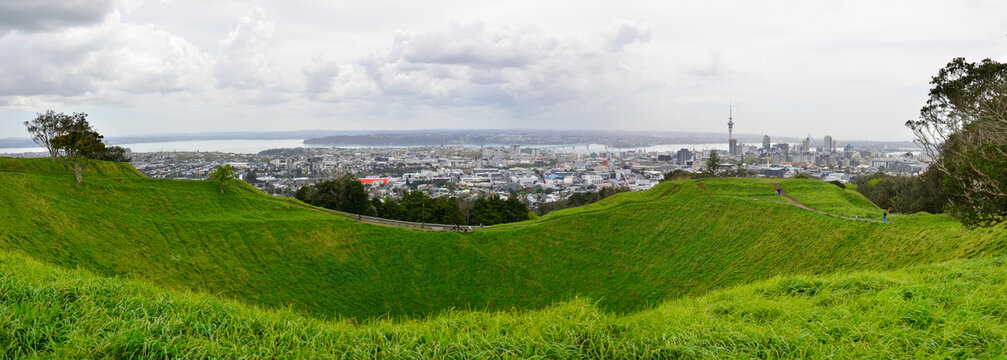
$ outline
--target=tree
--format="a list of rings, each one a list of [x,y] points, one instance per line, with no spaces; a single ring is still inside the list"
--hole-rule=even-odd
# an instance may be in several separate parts
[[[48,151],[51,157],[54,162],[59,154],[59,149],[51,143],[53,139],[70,131],[71,127],[78,123],[86,123],[87,113],[75,113],[72,115],[67,115],[63,113],[56,113],[51,110],[49,110],[44,113],[37,113],[35,119],[23,122],[27,130],[31,135],[34,142]]]
[[[220,188],[220,192],[224,193],[225,186],[227,181],[235,178],[235,174],[231,165],[224,165],[218,167],[214,172],[209,175],[210,179],[214,180],[219,182]]]
[[[676,169],[672,171],[665,174],[662,181],[669,181],[687,179],[691,179],[694,174],[690,172],[682,169]]]
[[[709,156],[706,161],[706,171],[711,174],[715,175],[720,167],[722,162],[716,150],[711,150]]]
[[[371,202],[364,186],[350,174],[344,174],[338,178],[319,182],[299,188],[295,195],[297,199],[313,205],[356,214],[373,214]]]
[[[923,211],[931,213],[939,213],[944,211],[947,197],[941,187],[941,173],[934,166],[919,176],[897,176],[889,175],[879,172],[870,176],[861,176],[856,179],[857,191],[881,208],[893,207],[895,211],[903,213],[913,213]]]
[[[126,157],[127,149],[123,148],[119,146],[106,146],[103,151],[96,156],[96,160],[108,161],[115,162],[130,162],[132,158]]]
[[[932,78],[928,101],[921,110],[919,119],[906,121],[906,125],[914,132],[915,140],[932,160],[931,165],[941,173],[941,186],[946,194],[951,214],[968,226],[991,226],[1007,219],[1007,65],[986,59],[978,63],[971,63],[962,58],[956,58],[950,62]]]
[[[58,152],[62,152],[67,162],[69,162],[75,173],[78,184],[83,184],[82,173],[90,163],[91,160],[97,158],[105,152],[105,146],[102,142],[102,136],[93,130],[86,120],[80,118],[64,134],[54,137],[50,141],[50,145]]]

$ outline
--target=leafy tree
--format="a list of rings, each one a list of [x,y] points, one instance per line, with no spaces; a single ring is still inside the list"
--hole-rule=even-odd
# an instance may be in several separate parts
[[[487,198],[480,198],[475,201],[473,212],[475,223],[489,225],[503,223],[504,220],[498,203],[502,202],[497,194]]]
[[[946,194],[951,214],[968,226],[991,226],[1007,219],[1007,65],[986,59],[978,63],[971,63],[962,58],[956,58],[950,62],[932,78],[928,101],[922,109],[918,120],[909,120],[906,124],[914,133],[916,141],[933,161],[931,165],[941,173],[941,185]]]
[[[34,142],[48,151],[51,157],[54,162],[59,154],[59,148],[52,143],[53,139],[69,132],[74,125],[80,123],[86,123],[87,114],[83,113],[76,113],[69,115],[48,110],[44,113],[37,113],[35,119],[23,122],[27,130],[31,135]]]
[[[96,160],[116,162],[130,162],[132,159],[126,156],[127,150],[119,146],[105,146],[103,151],[96,155]]]
[[[601,200],[618,193],[629,191],[629,187],[604,187],[595,192],[575,193],[566,198],[555,201],[538,204],[535,210],[536,214],[540,215],[544,215],[552,211],[573,207],[587,205]]]
[[[345,174],[335,179],[323,181],[297,189],[295,197],[300,200],[313,205],[356,214],[373,214],[369,197],[362,183],[349,174]]]
[[[716,150],[710,150],[710,156],[706,159],[706,171],[710,174],[715,175],[720,167],[721,167],[722,161],[719,156]]]
[[[214,180],[219,182],[220,188],[220,192],[224,193],[225,186],[227,181],[235,178],[235,174],[231,165],[224,165],[217,168],[214,172],[209,175],[210,179]]]
[[[509,197],[508,200],[502,200],[497,194],[489,197],[480,198],[475,201],[473,209],[473,224],[479,224],[490,225],[503,223],[523,221],[530,219],[530,214],[526,206],[518,197],[514,196]]]
[[[665,174],[662,181],[669,181],[685,179],[690,179],[693,177],[693,173],[682,169],[676,169]]]
[[[472,224],[474,217],[475,200],[469,199],[461,200],[463,199],[457,199],[457,206],[459,210],[462,217],[462,223],[467,224]]]
[[[734,167],[723,171],[716,176],[721,177],[750,177],[755,175],[755,172],[746,169],[739,166]]]
[[[57,152],[61,152],[74,171],[78,184],[83,184],[82,173],[90,163],[91,160],[96,158],[105,151],[105,146],[102,142],[102,136],[93,130],[87,122],[81,118],[75,123],[63,134],[55,137],[50,140],[50,144]]]
[[[894,211],[905,213],[913,213],[922,211],[932,213],[939,213],[944,211],[948,199],[941,186],[941,172],[933,168],[919,176],[898,176],[888,175],[880,172],[873,175],[859,177],[855,182],[858,191],[881,208],[893,207]]]

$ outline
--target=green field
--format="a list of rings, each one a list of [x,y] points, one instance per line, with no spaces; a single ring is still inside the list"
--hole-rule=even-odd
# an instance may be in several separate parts
[[[467,234],[417,231],[366,224],[318,211],[296,201],[271,197],[234,180],[222,195],[214,182],[147,179],[127,165],[103,163],[85,175],[82,187],[64,167],[47,159],[0,159],[0,278],[3,294],[0,333],[11,341],[0,346],[7,355],[41,352],[61,358],[167,354],[202,357],[233,353],[269,357],[295,350],[304,356],[342,354],[368,357],[469,355],[479,357],[733,356],[752,357],[857,355],[914,357],[919,354],[1003,354],[1003,330],[991,330],[989,325],[1004,324],[1005,308],[986,304],[1003,303],[1007,226],[971,231],[945,215],[899,215],[887,223],[847,220],[810,211],[773,194],[773,182],[807,207],[836,215],[879,218],[882,211],[854,191],[817,181],[793,179],[713,179],[667,182],[645,192],[621,193],[584,207],[565,209],[516,225],[502,225]],[[961,301],[972,307],[948,307]]]

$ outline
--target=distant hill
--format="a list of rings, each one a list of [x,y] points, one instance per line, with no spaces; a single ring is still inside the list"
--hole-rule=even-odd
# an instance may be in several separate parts
[[[772,195],[774,181],[807,207],[846,217],[879,218],[882,212],[857,193],[813,180],[719,179],[663,183],[649,191],[616,195],[586,207],[563,210],[519,226],[507,225],[468,234],[427,232],[370,225],[318,211],[296,201],[271,197],[235,180],[222,195],[213,182],[147,179],[126,164],[103,163],[85,176],[85,186],[77,187],[70,172],[48,159],[0,159],[0,251],[23,254],[59,266],[84,269],[102,275],[137,279],[168,289],[197,291],[266,307],[288,307],[299,312],[327,318],[417,317],[454,309],[508,310],[540,309],[581,296],[592,299],[603,310],[623,313],[642,310],[668,300],[782,275],[817,274],[857,270],[883,270],[961,258],[986,257],[1003,254],[1007,240],[1005,228],[970,231],[944,215],[897,215],[888,223],[849,220],[800,208],[790,200]]]

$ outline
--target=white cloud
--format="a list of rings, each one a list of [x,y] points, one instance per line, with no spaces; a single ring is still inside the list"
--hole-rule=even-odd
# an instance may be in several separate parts
[[[204,88],[209,78],[207,70],[212,59],[187,41],[166,32],[156,30],[153,26],[121,23],[116,16],[96,26],[71,28],[56,32],[24,33],[10,33],[0,38],[0,84],[0,96],[19,95],[23,96],[40,95],[75,96],[89,94],[118,92],[136,93],[169,92]]]
[[[267,54],[268,46],[274,32],[275,23],[266,20],[265,11],[262,7],[254,7],[247,16],[239,18],[236,28],[228,34],[220,43],[215,71],[219,86],[224,87],[242,89],[260,89],[266,87],[276,86],[279,80],[275,65]]]
[[[478,106],[498,107],[521,113],[538,112],[541,108],[584,97],[607,97],[625,95],[619,91],[635,89],[635,78],[621,65],[629,55],[622,51],[626,44],[646,41],[649,37],[649,27],[622,21],[604,30],[599,37],[580,38],[559,36],[538,25],[527,23],[487,26],[480,22],[465,24],[453,23],[438,31],[420,33],[402,32],[395,36],[390,47],[351,65],[339,65],[332,63],[312,64],[302,70],[307,79],[306,91],[314,98],[333,99],[332,89],[363,88],[400,102],[433,105]],[[369,82],[358,75],[366,75]]]
[[[604,34],[605,44],[607,51],[621,51],[625,46],[636,42],[645,43],[649,41],[651,36],[651,30],[649,25],[643,24],[638,24],[626,21],[620,21],[607,28]]]

